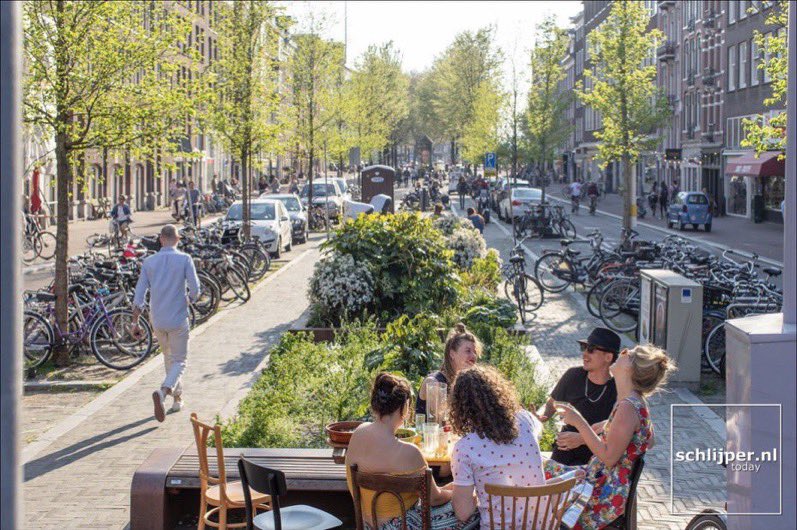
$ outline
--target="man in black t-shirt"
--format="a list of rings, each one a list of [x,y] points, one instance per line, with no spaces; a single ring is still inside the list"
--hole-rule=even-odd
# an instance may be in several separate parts
[[[554,388],[539,419],[545,421],[555,413],[555,401],[567,402],[577,409],[598,434],[602,433],[603,427],[613,408],[617,397],[616,385],[609,372],[609,367],[619,356],[621,340],[617,334],[607,328],[595,328],[586,340],[578,341],[581,347],[583,366],[568,369],[562,376]],[[592,454],[575,428],[566,424],[557,436],[556,447],[552,454],[552,460],[567,465],[582,465],[588,462]]]

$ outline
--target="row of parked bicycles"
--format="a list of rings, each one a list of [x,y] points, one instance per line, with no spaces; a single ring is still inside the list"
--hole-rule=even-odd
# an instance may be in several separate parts
[[[620,242],[615,248],[606,248],[601,231],[595,230],[582,240],[561,239],[561,249],[542,253],[534,267],[534,278],[541,291],[554,293],[561,292],[571,286],[580,288],[585,292],[588,312],[602,320],[607,327],[619,333],[637,333],[641,302],[640,271],[647,269],[670,269],[701,284],[703,288],[702,338],[704,367],[724,376],[725,364],[725,320],[754,314],[779,312],[782,304],[782,292],[774,280],[782,273],[780,269],[762,266],[757,255],[750,257],[728,250],[720,256],[713,256],[679,236],[671,235],[658,242],[637,240],[638,233],[632,230],[623,232]]]
[[[133,337],[133,296],[143,260],[159,249],[158,236],[145,237],[120,249],[110,249],[108,254],[93,251],[71,258],[69,265],[68,314],[66,326],[59,325],[55,312],[55,296],[52,284],[44,290],[24,292],[24,369],[28,372],[46,363],[57,347],[66,347],[72,356],[93,355],[102,364],[112,369],[128,370],[141,363],[158,346],[145,311],[138,321],[144,332],[140,337]],[[189,307],[191,327],[205,322],[217,312],[223,303],[249,301],[251,284],[261,279],[271,267],[271,258],[265,247],[256,237],[247,242],[242,241],[239,227],[219,221],[199,230],[189,225],[181,229],[180,249],[193,257],[201,287],[199,298]]]

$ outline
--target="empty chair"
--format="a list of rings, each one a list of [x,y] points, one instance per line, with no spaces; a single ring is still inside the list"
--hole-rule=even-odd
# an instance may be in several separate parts
[[[314,507],[305,505],[299,505],[280,507],[280,496],[287,494],[287,487],[284,473],[278,470],[267,468],[251,461],[244,456],[237,461],[246,501],[246,530],[288,530],[312,528],[322,530],[338,527],[342,525],[342,521],[331,515]],[[272,510],[255,516],[252,508],[254,505],[250,498],[253,494],[270,496]]]

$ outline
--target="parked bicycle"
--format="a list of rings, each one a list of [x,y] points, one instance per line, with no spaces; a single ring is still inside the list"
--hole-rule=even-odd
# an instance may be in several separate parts
[[[50,232],[42,230],[36,217],[23,212],[25,229],[23,241],[23,262],[27,264],[33,262],[36,258],[40,258],[46,261],[53,258],[55,253],[56,243],[55,235]]]
[[[509,263],[503,267],[502,272],[505,278],[504,288],[506,297],[514,301],[518,309],[522,323],[526,322],[528,313],[533,312],[540,308],[544,300],[544,292],[537,279],[527,273],[525,269],[525,253],[522,248],[523,239],[515,245],[510,254]]]

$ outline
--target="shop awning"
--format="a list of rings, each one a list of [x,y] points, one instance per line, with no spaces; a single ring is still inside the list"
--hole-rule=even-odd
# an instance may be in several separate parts
[[[785,160],[778,160],[780,152],[764,152],[757,159],[754,153],[746,154],[737,158],[729,159],[726,166],[725,175],[732,175],[758,177],[781,176],[785,175]]]

